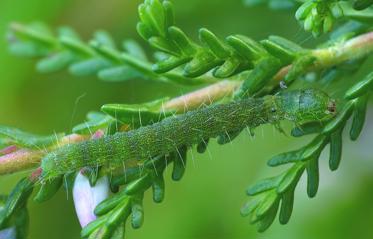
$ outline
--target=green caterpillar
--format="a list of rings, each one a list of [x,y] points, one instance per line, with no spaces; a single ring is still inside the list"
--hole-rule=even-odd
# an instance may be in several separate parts
[[[84,167],[92,167],[103,166],[111,168],[122,167],[125,163],[133,161],[140,162],[158,156],[177,151],[179,147],[191,146],[199,143],[207,139],[214,138],[220,135],[228,135],[233,132],[239,132],[247,127],[254,128],[262,124],[271,123],[275,124],[282,120],[286,119],[296,123],[321,120],[332,117],[335,113],[335,103],[326,93],[313,89],[284,92],[273,96],[268,96],[261,98],[250,98],[224,104],[218,104],[192,111],[182,115],[169,117],[157,123],[127,132],[121,132],[114,135],[65,146],[45,156],[42,162],[42,179],[49,179],[69,172],[78,170]]]

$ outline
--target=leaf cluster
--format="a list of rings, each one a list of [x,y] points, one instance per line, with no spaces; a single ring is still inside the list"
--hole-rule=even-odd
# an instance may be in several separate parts
[[[9,196],[0,196],[0,234],[2,230],[12,230],[16,239],[21,239],[27,238],[29,218],[27,207],[27,201],[33,190],[33,184],[26,178],[22,178],[24,179],[20,180]]]
[[[297,0],[288,0],[284,1],[274,0],[245,0],[246,5],[251,6],[267,3],[270,8],[283,10],[290,9],[297,7],[295,17],[303,27],[305,31],[310,31],[315,38],[325,33],[329,33],[333,30],[334,26],[341,22],[348,20],[354,20],[368,22],[372,23],[373,17],[373,8],[371,7],[373,4],[372,0],[303,0],[305,1]]]
[[[186,148],[180,148],[177,153],[173,152],[168,155],[156,157],[145,162],[137,167],[128,169],[124,173],[120,173],[111,180],[111,188],[116,193],[122,185],[123,187],[120,191],[98,205],[95,209],[94,213],[98,216],[97,220],[89,224],[81,231],[81,238],[110,238],[119,233],[124,236],[126,220],[130,219],[132,227],[136,229],[142,226],[144,218],[143,202],[144,192],[151,188],[153,193],[153,201],[159,203],[163,201],[165,193],[165,185],[163,175],[164,171],[168,164],[173,163],[174,167],[172,176],[174,180],[180,180],[184,173],[186,160]]]
[[[350,139],[355,141],[359,136],[364,126],[367,106],[369,95],[373,88],[373,75],[371,72],[367,77],[350,88],[345,95],[346,103],[335,118],[328,122],[312,122],[294,128],[291,133],[293,137],[299,137],[310,134],[317,134],[317,136],[308,144],[297,150],[277,155],[272,158],[268,161],[268,166],[275,167],[287,164],[292,164],[292,166],[276,177],[268,178],[261,181],[252,186],[247,190],[247,194],[253,198],[241,209],[242,216],[250,216],[250,223],[258,225],[258,231],[262,232],[271,225],[279,210],[279,220],[281,224],[287,224],[292,214],[294,199],[294,191],[303,173],[307,172],[307,193],[310,198],[315,197],[319,186],[319,158],[321,153],[328,144],[330,145],[329,162],[329,168],[333,171],[338,169],[342,156],[342,134],[346,126],[348,120],[352,117],[352,124],[350,130]]]
[[[303,55],[306,50],[302,48],[298,45],[284,38],[276,36],[272,36],[260,42],[254,40],[242,35],[233,35],[229,36],[224,40],[219,39],[214,33],[204,27],[199,30],[199,37],[201,44],[196,43],[181,29],[174,25],[174,20],[172,4],[168,1],[148,0],[139,6],[140,21],[137,26],[138,33],[152,46],[157,50],[166,54],[166,57],[156,62],[153,66],[153,70],[158,73],[164,73],[181,66],[183,75],[187,77],[198,77],[210,71],[215,78],[222,79],[226,78],[239,79],[243,78],[244,82],[241,89],[237,92],[236,97],[242,97],[248,95],[252,95],[261,89],[280,69]]]
[[[210,83],[214,81],[208,77],[195,79],[189,79],[174,72],[162,75],[158,75],[151,70],[151,66],[149,59],[140,45],[135,40],[125,40],[119,48],[115,43],[111,36],[105,31],[98,31],[94,33],[93,39],[87,44],[82,40],[74,30],[68,27],[62,27],[58,28],[56,37],[45,24],[35,23],[28,25],[23,25],[16,23],[11,25],[8,35],[10,53],[20,56],[35,58],[43,58],[37,62],[36,68],[40,73],[50,73],[59,71],[67,68],[70,74],[80,77],[93,75],[97,75],[99,79],[109,82],[115,82],[141,78],[173,83],[190,85]]]

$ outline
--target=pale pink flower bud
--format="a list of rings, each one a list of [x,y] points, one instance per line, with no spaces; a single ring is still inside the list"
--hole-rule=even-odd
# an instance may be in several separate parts
[[[96,219],[96,217],[94,214],[94,210],[97,205],[109,196],[109,181],[106,176],[99,179],[94,187],[91,187],[88,178],[83,175],[79,172],[75,180],[73,190],[73,198],[76,212],[80,223],[83,228],[85,226]]]

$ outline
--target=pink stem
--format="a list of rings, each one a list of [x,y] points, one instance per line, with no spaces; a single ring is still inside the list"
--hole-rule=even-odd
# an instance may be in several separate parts
[[[0,151],[0,155],[4,155],[9,154],[14,152],[18,149],[16,145],[13,145],[9,146],[1,150]]]

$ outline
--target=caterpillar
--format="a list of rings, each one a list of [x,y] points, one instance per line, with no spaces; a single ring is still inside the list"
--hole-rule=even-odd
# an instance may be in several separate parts
[[[229,135],[230,132],[239,132],[247,127],[251,129],[263,124],[271,123],[276,124],[282,120],[289,120],[298,124],[304,122],[322,120],[333,117],[336,110],[335,101],[322,91],[315,89],[307,89],[282,92],[272,96],[266,96],[262,98],[249,98],[222,104],[217,104],[191,111],[181,115],[171,116],[159,122],[127,132],[119,132],[113,135],[64,146],[46,155],[42,160],[41,166],[42,170],[42,179],[49,179],[69,172],[78,170],[84,167],[92,167],[103,166],[111,168],[122,167],[126,162],[135,161],[143,161],[156,156],[165,155],[182,147],[195,145],[206,139],[215,138],[223,134]]]

